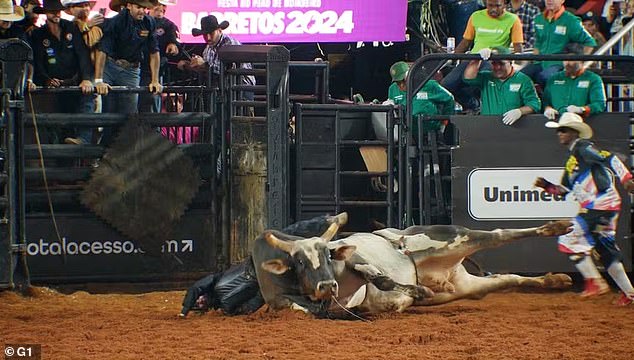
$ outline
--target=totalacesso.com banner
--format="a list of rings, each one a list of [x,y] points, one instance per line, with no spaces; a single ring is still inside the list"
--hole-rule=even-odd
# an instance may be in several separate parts
[[[324,42],[393,41],[405,41],[407,0],[229,0],[171,0],[177,4],[168,6],[166,16],[179,26],[182,42],[203,42],[202,37],[193,37],[191,33],[193,28],[199,28],[201,18],[208,15],[215,15],[219,21],[227,20],[231,25],[224,31],[244,43]],[[109,0],[99,0],[93,9],[95,13],[101,8],[108,8]],[[107,17],[115,15],[113,11],[108,10]]]

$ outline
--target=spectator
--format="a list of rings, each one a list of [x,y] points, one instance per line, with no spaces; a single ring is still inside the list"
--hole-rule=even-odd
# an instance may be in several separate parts
[[[122,8],[120,0],[111,0],[110,8],[114,10],[120,9],[119,13],[103,24],[103,37],[98,45],[95,63],[95,80],[97,91],[100,95],[107,95],[112,85],[135,87],[140,85],[140,66],[145,50],[149,55],[149,62],[151,77],[149,85],[149,91],[159,95],[163,88],[158,79],[160,56],[155,31],[155,21],[144,12],[154,6],[149,0],[127,0]],[[126,93],[107,96],[103,99],[104,112],[136,113],[138,106],[138,95],[133,93]],[[109,141],[110,133],[106,131],[104,135],[106,144]]]
[[[98,14],[89,19],[90,11],[95,5],[96,1],[76,0],[62,0],[62,4],[66,7],[65,12],[73,17],[74,22],[78,28],[86,45],[90,49],[91,57],[91,61],[94,63],[96,55],[96,46],[103,36],[103,32],[100,26],[104,21],[104,17],[102,14]]]
[[[25,15],[23,19],[15,24],[15,25],[23,30],[26,35],[30,34],[32,30],[36,29],[36,23],[39,16],[33,12],[34,8],[40,5],[40,2],[37,0],[22,0],[20,4],[24,8]]]
[[[15,26],[15,23],[25,18],[25,11],[21,6],[17,6],[13,4],[12,0],[0,0],[0,39],[7,39],[16,38],[27,41],[25,32],[22,27]],[[28,63],[26,70],[26,90],[33,90],[37,87],[32,80],[33,76],[33,67],[31,63]],[[5,80],[7,84],[11,83],[18,84],[20,89],[22,89],[22,74],[4,74],[8,77]],[[19,79],[15,77],[19,75]]]
[[[92,75],[89,52],[82,39],[78,28],[71,22],[60,18],[64,7],[59,0],[44,0],[42,7],[35,7],[34,12],[38,14],[46,14],[46,24],[32,32],[31,41],[33,52],[35,73],[34,78],[36,84],[53,88],[64,86],[77,86],[81,88],[82,94],[71,92],[54,94],[54,98],[52,104],[55,112],[79,113],[90,113],[94,112]],[[64,142],[72,144],[90,143],[92,131],[84,128],[75,132],[76,137],[65,137]],[[71,134],[53,134],[52,142],[59,142],[61,139],[60,135],[66,136]]]
[[[226,21],[219,23],[215,16],[209,15],[201,19],[201,29],[192,29],[192,35],[197,36],[203,35],[207,45],[203,51],[202,57],[197,55],[192,56],[191,61],[179,61],[179,68],[192,70],[201,73],[206,73],[211,70],[211,86],[217,86],[218,84],[221,67],[221,62],[218,55],[218,49],[226,45],[240,45],[240,42],[223,33],[223,32],[230,24]],[[242,76],[242,83],[246,85],[255,85],[255,77],[250,75],[248,76]],[[251,63],[242,63],[240,66],[247,69],[252,69]],[[252,99],[253,94],[244,93],[244,97]]]
[[[540,12],[539,8],[525,0],[511,0],[507,5],[506,10],[517,15],[519,18],[522,24],[524,40],[524,48],[532,48],[535,40],[534,19]]]
[[[522,52],[523,34],[522,25],[517,15],[505,11],[504,0],[486,0],[486,9],[474,12],[469,19],[462,40],[455,49],[455,53],[465,53],[473,45],[472,52],[478,52],[482,49],[500,46],[508,47],[512,44],[514,52]],[[454,68],[442,81],[442,85],[453,93],[465,110],[477,110],[478,102],[471,91],[466,90],[462,79],[467,63],[463,62]],[[488,69],[488,64],[484,65]]]
[[[0,39],[4,39],[17,38],[24,39],[24,33],[23,29],[17,26],[13,25],[25,18],[25,10],[20,6],[14,5],[12,0],[0,0]]]
[[[533,84],[529,77],[522,73],[515,71],[510,60],[497,60],[491,61],[492,71],[484,70],[479,71],[482,61],[473,59],[468,65],[464,73],[464,79],[467,84],[478,86],[482,92],[482,115],[503,115],[503,124],[511,125],[524,115],[536,112],[541,109],[541,103],[538,97]],[[480,53],[482,60],[489,60],[490,54],[510,54],[507,47],[498,47],[493,49],[481,49]]]
[[[62,0],[62,4],[66,7],[65,12],[73,17],[73,21],[82,35],[82,38],[89,50],[91,62],[94,70],[94,66],[96,57],[97,45],[103,36],[103,32],[100,26],[106,20],[102,14],[97,14],[89,19],[90,12],[94,7],[97,1],[75,0]],[[94,99],[94,113],[102,113],[102,99],[101,95],[96,95]],[[93,129],[94,138],[98,138],[97,129]]]
[[[150,15],[154,20],[156,24],[156,29],[155,31],[159,47],[160,55],[159,80],[163,85],[163,79],[167,66],[169,56],[175,56],[179,53],[178,30],[177,26],[171,21],[165,17],[166,5],[159,3],[163,0],[160,0],[158,4],[150,11]],[[146,111],[157,113],[161,111],[161,96],[154,94],[149,94],[145,93],[140,95],[139,104],[139,111],[143,112]],[[146,54],[142,63],[140,85],[147,86],[151,79],[151,73],[149,67],[148,57]]]
[[[624,270],[621,251],[615,242],[615,232],[621,205],[621,199],[615,184],[615,179],[623,184],[627,191],[634,192],[634,185],[629,168],[621,162],[619,158],[607,151],[599,149],[590,141],[593,131],[578,114],[564,113],[558,122],[551,121],[546,123],[546,127],[557,129],[558,142],[569,150],[569,155],[561,181],[561,185],[554,184],[541,177],[536,179],[535,185],[554,195],[564,196],[570,193],[581,206],[581,210],[573,220],[573,231],[565,235],[559,237],[559,250],[569,256],[585,280],[585,288],[581,295],[583,297],[597,296],[609,292],[609,287],[597,269],[590,254],[595,250],[608,273],[623,293],[616,305],[630,305],[634,300],[634,289]]]
[[[582,24],[585,29],[592,37],[595,41],[596,45],[593,51],[605,44],[606,39],[601,32],[599,28],[599,21],[595,15],[591,12],[587,12],[581,16]]]
[[[455,111],[455,102],[453,96],[435,80],[429,80],[423,87],[414,97],[412,104],[412,113],[414,117],[420,114],[434,115],[438,114],[447,115],[452,115]],[[409,65],[401,60],[391,66],[390,71],[392,82],[388,90],[388,98],[394,105],[406,105],[407,95],[406,77],[409,70]],[[423,131],[440,130],[440,121],[423,121]],[[412,130],[413,134],[418,134],[418,122],[414,121]]]
[[[579,18],[575,15],[565,10],[563,4],[565,0],[546,0],[546,10],[535,18],[535,25],[536,39],[533,54],[559,54],[566,53],[571,44],[577,43],[583,45],[583,51],[586,55],[591,53],[596,43],[592,37],[583,27]],[[548,79],[563,68],[561,61],[543,61],[527,65],[521,71],[531,77],[531,79],[543,87]]]
[[[623,0],[615,1],[610,0],[606,3],[604,8],[605,28],[607,32],[606,37],[610,37],[617,33],[631,19],[634,12],[634,1]]]
[[[606,107],[606,98],[603,81],[600,76],[584,68],[582,61],[573,61],[569,60],[563,62],[564,66],[564,70],[554,75],[549,79],[545,88],[543,97],[545,108],[544,114],[548,119],[553,120],[560,114],[567,112],[575,113],[584,116],[592,115],[603,112]]]

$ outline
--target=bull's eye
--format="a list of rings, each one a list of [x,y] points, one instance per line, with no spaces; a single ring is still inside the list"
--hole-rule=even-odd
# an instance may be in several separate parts
[[[304,263],[302,259],[298,259],[297,262],[299,266],[304,266]]]

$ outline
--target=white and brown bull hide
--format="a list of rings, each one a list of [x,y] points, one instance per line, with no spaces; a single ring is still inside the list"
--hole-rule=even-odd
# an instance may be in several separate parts
[[[356,233],[347,238],[331,242],[330,246],[352,245],[357,247],[352,257],[344,262],[336,262],[337,280],[339,284],[339,302],[349,309],[364,313],[374,313],[392,311],[402,311],[412,305],[427,305],[440,304],[463,298],[480,298],[491,292],[508,288],[523,287],[546,289],[565,289],[572,285],[572,279],[565,274],[551,274],[535,277],[527,277],[511,274],[478,277],[468,273],[462,263],[466,257],[482,249],[496,247],[522,238],[558,236],[571,231],[570,221],[556,221],[535,228],[517,229],[499,229],[491,231],[472,230],[459,226],[448,225],[416,226],[403,230],[385,229],[369,233]],[[418,285],[432,290],[433,294],[429,293],[415,298],[402,291],[383,291],[366,281],[368,273],[389,278],[398,283],[405,285]]]

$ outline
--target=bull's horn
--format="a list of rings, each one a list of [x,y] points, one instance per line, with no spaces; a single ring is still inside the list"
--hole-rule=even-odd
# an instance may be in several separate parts
[[[348,220],[348,216],[347,212],[343,212],[339,214],[334,216],[333,218],[334,222],[338,223],[340,226],[346,224]]]
[[[264,233],[264,237],[266,241],[271,247],[279,249],[289,254],[291,254],[291,253],[293,246],[290,242],[277,238],[272,232],[268,231]]]
[[[328,242],[337,234],[339,228],[339,224],[337,222],[333,222],[329,227],[321,236],[321,238]]]

